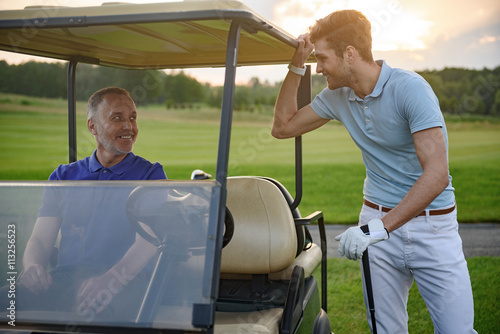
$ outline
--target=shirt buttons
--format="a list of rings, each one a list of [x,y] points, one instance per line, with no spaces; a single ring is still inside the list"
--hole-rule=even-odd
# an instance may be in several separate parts
[[[370,123],[370,119],[368,118],[364,119],[366,120],[366,123]]]

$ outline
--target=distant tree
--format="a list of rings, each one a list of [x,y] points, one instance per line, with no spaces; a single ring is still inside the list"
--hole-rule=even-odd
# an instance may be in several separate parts
[[[223,86],[217,86],[213,87],[209,85],[205,85],[205,101],[209,106],[217,108],[221,108],[222,104],[223,92]]]
[[[4,62],[0,69],[2,77],[2,83],[0,87],[2,91],[11,93],[52,98],[60,98],[66,96],[66,65],[61,63],[40,63],[32,61],[23,64],[6,66]]]
[[[255,77],[250,80],[248,85],[251,87],[251,91],[250,100],[248,101],[251,110],[256,111],[262,111],[264,105],[273,106],[275,103],[280,87],[280,85],[272,84],[267,81],[261,82],[259,78]]]
[[[252,102],[251,98],[251,94],[252,88],[249,86],[240,85],[235,88],[234,100],[233,104],[234,110],[240,111],[247,110],[251,110]]]
[[[196,102],[202,102],[204,98],[205,94],[204,95],[205,89],[201,83],[200,83],[194,78],[187,75],[182,71],[176,75],[170,75],[165,77],[164,85],[165,93],[166,100],[172,102],[176,104],[188,104]]]
[[[491,114],[496,116],[500,116],[500,90],[497,90],[494,98],[494,102],[491,109]]]
[[[147,104],[153,102],[158,102],[160,96],[164,95],[164,79],[166,75],[162,71],[146,70],[129,70],[85,64],[79,64],[77,67],[76,81],[77,95],[77,100],[87,100],[93,92],[105,87],[116,86],[123,88],[129,91],[136,104]]]
[[[326,88],[327,88],[327,83],[325,78],[323,75],[315,74],[316,75],[312,75],[312,98],[313,98],[323,90]]]
[[[0,76],[3,80],[0,80],[0,91],[5,92],[9,92],[10,87],[12,79],[11,78],[11,74],[10,67],[6,61],[0,60]]]
[[[118,86],[129,90],[137,104],[164,103],[168,106],[179,105],[189,105],[200,102],[220,109],[223,96],[223,87],[200,83],[194,78],[187,75],[183,72],[168,75],[161,70],[128,70],[80,63],[77,67],[76,80],[76,100],[86,101],[93,92],[107,86]],[[427,70],[418,72],[429,82],[440,102],[442,112],[459,114],[463,113],[500,115],[500,66],[493,69],[472,70],[460,68],[445,68],[441,70]],[[29,62],[18,65],[10,65],[0,60],[0,92],[55,98],[66,98],[67,82],[67,63],[49,63]],[[236,86],[234,101],[234,109],[252,111],[270,110],[276,100],[282,81],[272,84],[255,77],[246,84]],[[312,76],[312,98],[328,86],[323,76],[316,74]]]
[[[493,107],[496,95],[500,87],[500,67],[492,70],[488,69],[478,70],[463,69],[459,68],[448,68],[438,71],[425,71],[419,72],[431,85],[437,96],[440,101],[440,105],[443,112],[461,114],[461,113],[482,114],[494,114]]]

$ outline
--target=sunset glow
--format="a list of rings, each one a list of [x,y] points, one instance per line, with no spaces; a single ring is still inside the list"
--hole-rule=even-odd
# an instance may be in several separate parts
[[[276,23],[291,33],[296,36],[306,32],[308,27],[316,20],[325,16],[333,11],[345,9],[355,9],[364,13],[372,23],[373,51],[416,50],[426,48],[425,38],[429,33],[429,29],[433,24],[410,11],[398,1],[350,0],[346,1],[332,0],[314,0],[306,2],[299,0],[282,0],[276,5],[275,10]]]
[[[415,70],[420,70],[428,68],[458,67],[477,68],[500,66],[500,2],[496,0],[476,0],[472,3],[464,1],[448,0],[314,0],[238,0],[265,18],[296,37],[305,32],[317,20],[336,10],[355,9],[365,14],[372,24],[373,48],[374,56],[378,59],[386,59],[392,66]],[[85,6],[97,6],[113,0],[0,0],[0,10],[17,9],[35,5],[80,7]],[[239,82],[246,82],[256,75],[265,80],[277,81],[282,79],[286,71],[286,66],[277,66],[272,69],[259,67],[249,68],[241,68],[238,72],[240,76]],[[29,60],[50,61],[49,59],[31,57],[4,52],[0,52],[0,58],[12,64],[25,62]],[[130,3],[153,3],[179,1],[183,0],[123,0]],[[202,76],[203,70],[198,69],[192,73],[204,81],[213,81],[213,75]],[[184,0],[188,1],[204,1],[202,0]]]

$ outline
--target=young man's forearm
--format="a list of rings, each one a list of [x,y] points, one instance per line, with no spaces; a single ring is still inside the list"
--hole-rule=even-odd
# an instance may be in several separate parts
[[[396,207],[385,215],[382,220],[386,229],[390,232],[395,230],[425,210],[432,202],[446,187],[443,183],[443,181],[436,180],[434,176],[424,173],[421,176],[403,199]]]
[[[448,166],[445,140],[441,128],[431,128],[414,134],[414,139],[418,157],[424,171],[399,204],[392,210],[384,216],[383,220],[385,228],[390,232],[398,228],[419,214],[429,206],[436,197],[438,197],[449,184]]]
[[[286,134],[286,128],[288,123],[298,111],[297,98],[298,90],[301,80],[301,76],[291,72],[289,72],[286,77],[283,83],[277,98],[275,106],[272,131],[272,135],[277,138],[289,138],[290,136]]]

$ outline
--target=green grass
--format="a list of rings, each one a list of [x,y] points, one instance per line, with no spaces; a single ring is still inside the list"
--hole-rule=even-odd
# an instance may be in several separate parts
[[[68,161],[66,101],[38,99],[0,93],[0,180],[45,180],[55,167]],[[300,208],[304,216],[316,210],[323,210],[327,223],[356,223],[361,203],[364,169],[359,152],[343,127],[337,124],[330,124],[303,137],[304,165],[304,193]],[[217,149],[219,111],[210,109],[192,110],[166,110],[161,107],[139,107],[140,136],[134,151],[150,160],[162,163],[170,179],[188,179],[193,168],[201,168],[214,175]],[[450,168],[456,190],[460,221],[499,221],[500,203],[500,123],[493,121],[460,121],[455,118],[448,124],[450,148]],[[234,117],[229,175],[265,175],[279,180],[294,194],[293,140],[276,140],[270,136],[271,115],[236,113]],[[337,333],[368,333],[368,327],[365,319],[359,263],[344,259],[328,259],[328,308],[333,330]],[[500,333],[500,327],[500,258],[481,257],[468,259],[475,302],[476,329],[481,333]],[[432,323],[415,284],[411,289],[408,307],[410,333],[433,333]],[[91,154],[95,146],[94,139],[86,128],[85,104],[77,103],[78,159]]]
[[[7,94],[0,94],[0,175],[0,179],[43,180],[60,164],[68,162],[68,151],[66,102],[62,100],[41,99]],[[361,203],[363,182],[365,175],[360,153],[346,131],[341,125],[333,123],[303,136],[304,192],[300,208],[304,215],[322,209],[327,223],[352,223],[357,221]],[[166,110],[161,106],[139,107],[140,135],[133,152],[150,160],[162,163],[170,179],[188,179],[193,168],[201,168],[214,175],[217,151],[219,111],[214,109]],[[500,122],[479,120],[460,121],[455,117],[448,123],[450,167],[459,207],[459,218],[460,222],[500,221],[500,167]],[[294,195],[294,140],[277,140],[270,135],[271,115],[236,112],[234,116],[229,168],[229,175],[263,175],[272,177],[282,182]],[[77,103],[77,118],[78,159],[91,154],[95,147],[95,141],[86,128],[86,107],[84,103]]]
[[[362,282],[359,262],[344,259],[330,258],[328,262],[328,313],[333,330],[336,334],[351,333],[370,333],[366,317],[362,288]],[[468,258],[468,263],[474,298],[475,320],[475,328],[478,333],[485,334],[500,333],[500,274],[500,257],[480,257],[478,258]],[[432,322],[424,302],[419,293],[417,287],[414,283],[410,291],[408,305],[409,323],[408,321],[409,333],[421,334],[434,332]],[[319,272],[314,275],[319,278]]]

